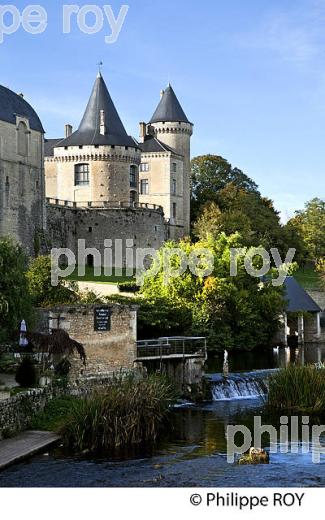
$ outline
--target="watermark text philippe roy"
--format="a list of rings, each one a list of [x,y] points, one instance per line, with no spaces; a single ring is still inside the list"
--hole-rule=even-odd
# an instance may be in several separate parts
[[[182,276],[188,270],[194,275],[202,278],[210,276],[214,272],[215,258],[213,252],[208,248],[200,247],[194,249],[188,254],[179,247],[166,247],[161,253],[155,249],[135,247],[133,239],[124,240],[120,239],[113,240],[107,239],[103,242],[104,247],[102,251],[92,247],[86,247],[85,239],[79,239],[76,255],[70,248],[55,248],[51,250],[52,276],[52,285],[57,286],[60,278],[67,278],[78,269],[78,277],[85,276],[86,265],[93,265],[95,277],[115,275],[117,277],[127,276],[131,277],[135,275],[137,284],[141,286],[146,276],[155,276],[162,271],[164,284],[168,285],[172,279]],[[239,258],[243,258],[245,271],[252,277],[261,278],[269,273],[271,266],[271,255],[277,272],[277,277],[272,277],[272,284],[279,287],[283,284],[288,273],[288,267],[293,260],[295,253],[294,249],[289,250],[284,260],[277,249],[271,249],[271,254],[262,248],[243,249],[233,248],[230,252],[230,276],[237,277]],[[259,267],[256,267],[256,258],[260,258]]]
[[[69,4],[62,6],[62,34],[69,34],[76,29],[87,35],[99,34],[102,30],[109,31],[104,36],[104,40],[106,44],[116,43],[126,18],[129,9],[128,5],[121,5],[118,13],[113,11],[112,5],[85,5]],[[39,35],[44,33],[48,27],[49,17],[47,10],[41,5],[32,4],[25,7],[20,11],[16,5],[0,5],[0,43],[4,42],[6,37],[12,35],[21,29],[31,35]]]

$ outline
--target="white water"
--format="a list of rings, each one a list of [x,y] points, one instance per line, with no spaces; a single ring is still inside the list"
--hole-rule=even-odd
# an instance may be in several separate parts
[[[215,374],[207,377],[211,385],[211,392],[213,401],[254,398],[266,396],[268,389],[268,377],[275,371],[269,370],[258,371],[243,373],[231,373],[226,377],[221,374]]]

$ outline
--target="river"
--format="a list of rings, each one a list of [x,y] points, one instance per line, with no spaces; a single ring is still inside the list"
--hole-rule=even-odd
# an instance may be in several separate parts
[[[319,454],[320,463],[315,464],[311,456],[318,453],[313,442],[307,442],[300,430],[301,418],[297,419],[299,425],[298,438],[290,442],[291,430],[287,448],[280,438],[280,416],[268,413],[265,404],[265,391],[269,372],[292,361],[304,363],[325,361],[325,345],[318,347],[314,345],[299,351],[286,349],[260,354],[238,354],[229,356],[230,373],[226,381],[220,373],[220,357],[210,361],[209,368],[213,399],[201,405],[185,403],[172,410],[169,436],[152,449],[140,449],[136,452],[105,459],[91,459],[67,456],[58,448],[0,472],[0,487],[202,487],[302,487],[306,486],[323,487],[325,483],[325,455]],[[270,465],[245,466],[227,462],[227,426],[232,425],[241,425],[253,433],[254,417],[261,417],[262,424],[274,426],[278,438],[271,445],[269,435],[262,435],[262,446],[270,451]],[[325,418],[315,417],[312,424],[325,424]],[[325,435],[321,434],[321,442],[325,444]]]

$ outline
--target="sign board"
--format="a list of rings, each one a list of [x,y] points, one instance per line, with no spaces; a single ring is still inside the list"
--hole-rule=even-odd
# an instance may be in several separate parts
[[[111,330],[111,312],[110,308],[106,307],[100,307],[94,309],[94,330],[100,332],[106,332]]]

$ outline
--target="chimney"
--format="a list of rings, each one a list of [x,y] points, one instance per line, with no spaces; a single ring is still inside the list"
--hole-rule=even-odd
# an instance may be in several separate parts
[[[17,94],[22,98],[24,98],[24,94],[22,93]]]
[[[104,110],[100,110],[100,133],[101,135],[105,135],[106,131],[105,120],[105,112]]]
[[[161,90],[160,94],[160,98],[162,98],[165,92],[164,90]]]
[[[65,127],[65,138],[69,137],[69,135],[70,137],[73,131],[73,128],[71,124],[66,124]]]
[[[146,123],[144,122],[140,122],[139,127],[140,125],[140,142],[143,143],[147,134]]]

